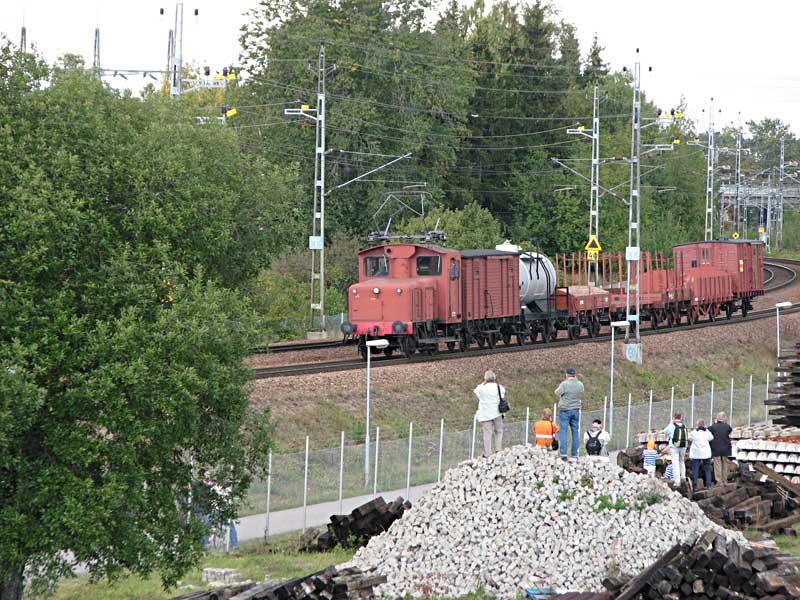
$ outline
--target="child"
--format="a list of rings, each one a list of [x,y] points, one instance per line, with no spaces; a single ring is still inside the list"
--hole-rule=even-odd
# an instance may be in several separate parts
[[[649,478],[655,478],[656,474],[656,460],[659,454],[655,447],[655,440],[648,440],[646,448],[643,452],[643,460],[644,466]]]
[[[666,480],[670,481],[674,481],[674,474],[671,455],[665,455],[664,458],[666,465],[664,476]]]

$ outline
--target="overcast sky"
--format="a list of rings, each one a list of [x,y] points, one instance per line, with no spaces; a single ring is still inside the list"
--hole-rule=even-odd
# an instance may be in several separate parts
[[[800,3],[795,0],[702,0],[691,3],[659,2],[648,0],[553,0],[564,19],[576,25],[584,55],[596,31],[605,50],[604,56],[614,69],[633,64],[638,46],[645,92],[663,108],[675,106],[683,94],[689,103],[689,116],[705,123],[710,98],[714,97],[717,124],[736,122],[740,113],[743,122],[768,116],[781,118],[800,132],[800,75],[796,47]],[[64,52],[83,54],[91,62],[95,26],[101,28],[101,63],[106,68],[133,69],[164,69],[166,65],[167,36],[174,21],[175,5],[156,0],[121,1],[75,0],[8,0],[0,3],[0,30],[18,44],[23,18],[27,28],[29,45],[34,42],[49,62]],[[256,5],[257,0],[185,1],[184,60],[217,68],[237,61],[239,30],[244,21],[243,12]],[[141,79],[133,78],[128,85],[138,90]]]

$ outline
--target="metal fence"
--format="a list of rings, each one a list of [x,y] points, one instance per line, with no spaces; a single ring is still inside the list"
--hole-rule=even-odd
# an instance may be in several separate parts
[[[365,444],[347,444],[343,431],[339,447],[311,450],[308,437],[304,452],[270,455],[268,480],[253,482],[243,514],[267,513],[267,528],[271,511],[303,507],[323,502],[338,501],[340,507],[344,498],[375,495],[402,489],[409,500],[415,486],[437,482],[450,467],[482,453],[483,441],[480,425],[474,422],[472,429],[448,432],[443,418],[437,436],[413,436],[413,423],[409,423],[409,437],[382,441],[379,428],[375,429],[368,462],[365,456]],[[752,376],[738,381],[745,387],[737,387],[734,378],[726,386],[715,383],[691,386],[691,393],[685,397],[675,397],[675,389],[648,394],[647,401],[634,403],[632,393],[615,396],[613,404],[607,397],[602,409],[581,411],[580,437],[594,419],[601,419],[611,435],[609,450],[614,451],[631,446],[637,433],[662,429],[670,423],[674,412],[681,411],[687,424],[693,427],[697,420],[703,419],[710,425],[718,412],[726,412],[731,426],[748,426],[768,422],[767,408],[763,401],[768,397],[769,379],[769,373],[757,383]],[[504,447],[534,442],[531,433],[532,424],[539,416],[526,409],[526,420],[505,423],[503,441]],[[579,453],[585,453],[581,439]]]

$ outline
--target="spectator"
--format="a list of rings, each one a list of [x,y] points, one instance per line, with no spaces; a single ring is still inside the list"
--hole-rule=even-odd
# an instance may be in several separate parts
[[[579,429],[580,413],[584,392],[584,384],[576,378],[576,372],[572,367],[565,370],[565,378],[554,392],[560,399],[558,404],[560,436],[560,455],[563,460],[567,460],[567,448],[568,428],[571,432],[572,440],[571,439],[570,460],[577,460],[579,440]]]
[[[502,447],[503,427],[503,417],[499,410],[500,397],[506,398],[506,391],[504,387],[497,383],[495,373],[491,370],[486,370],[484,377],[484,381],[475,388],[474,392],[478,400],[478,409],[476,413],[476,419],[481,423],[484,441],[484,450],[483,457],[487,457],[495,451],[499,451]],[[494,435],[494,446],[492,443]]]
[[[675,476],[674,481],[679,486],[686,477],[685,460],[685,456],[688,445],[688,432],[686,427],[682,421],[682,413],[676,412],[673,418],[673,422],[666,427],[663,431],[668,437],[669,441],[669,447]]]
[[[668,454],[664,456],[664,460],[666,464],[664,475],[665,479],[669,481],[674,481],[674,470],[672,462],[672,455]]]
[[[599,457],[604,460],[607,460],[608,454],[608,445],[611,438],[607,431],[603,429],[602,420],[596,419],[592,423],[592,427],[584,433],[584,444],[588,455]]]
[[[547,408],[542,411],[542,418],[534,424],[534,432],[537,446],[544,447],[551,450],[555,439],[555,434],[559,432],[559,426],[554,423],[552,419],[552,410]]]
[[[732,431],[732,427],[728,424],[726,415],[723,411],[717,415],[716,422],[707,429],[713,434],[713,439],[710,445],[711,446],[714,480],[719,484],[723,484],[727,483],[727,459],[732,455],[732,449],[730,435]]]
[[[703,466],[705,487],[710,488],[712,484],[711,475],[711,460],[712,454],[710,443],[714,438],[713,434],[706,428],[703,420],[698,420],[696,429],[689,434],[689,441],[691,442],[690,453],[690,457],[692,464],[692,482],[694,489],[697,489],[699,471],[701,462]]]
[[[646,448],[643,452],[643,464],[644,468],[647,473],[649,478],[655,478],[656,474],[656,462],[659,453],[656,449],[656,443],[653,439],[647,441]]]

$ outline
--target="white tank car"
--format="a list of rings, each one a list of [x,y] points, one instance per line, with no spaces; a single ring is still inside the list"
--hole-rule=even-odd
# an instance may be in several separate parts
[[[519,280],[520,305],[530,308],[534,302],[546,300],[553,292],[556,284],[556,273],[552,262],[544,255],[534,252],[522,252],[520,247],[507,240],[502,244],[497,245],[496,250],[520,253]]]

